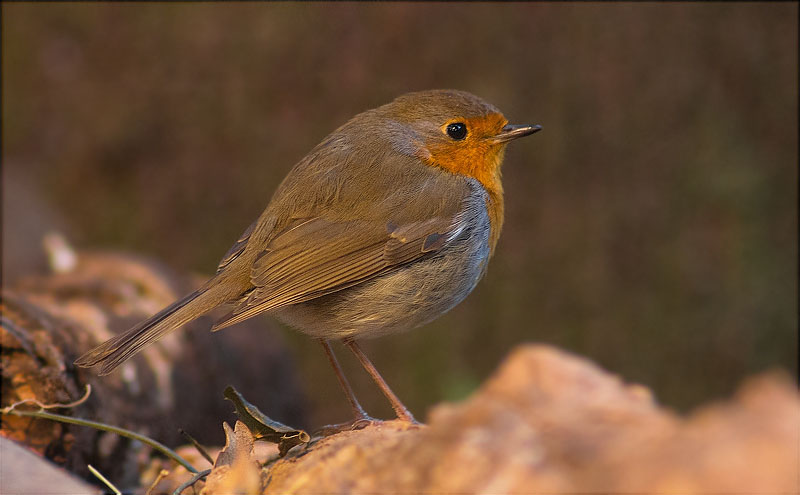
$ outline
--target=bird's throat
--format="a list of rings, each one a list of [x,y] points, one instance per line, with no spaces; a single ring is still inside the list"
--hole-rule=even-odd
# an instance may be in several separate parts
[[[418,157],[431,166],[441,168],[453,173],[477,180],[487,192],[486,206],[491,225],[489,244],[491,257],[493,253],[502,229],[504,213],[504,201],[500,167],[504,157],[505,145],[486,147],[479,151],[471,150],[448,150],[444,152],[434,149],[424,156]]]

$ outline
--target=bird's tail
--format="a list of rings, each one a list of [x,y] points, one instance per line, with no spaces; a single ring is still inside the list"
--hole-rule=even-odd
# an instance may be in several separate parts
[[[229,295],[220,284],[209,283],[168,306],[124,333],[114,337],[85,353],[75,361],[76,365],[83,367],[90,367],[101,364],[100,375],[107,375],[146,346],[156,341],[182,325],[206,313],[217,306],[227,301]]]

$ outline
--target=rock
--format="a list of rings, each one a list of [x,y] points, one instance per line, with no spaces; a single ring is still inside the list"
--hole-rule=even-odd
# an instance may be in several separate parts
[[[394,421],[324,438],[296,457],[279,460],[269,467],[265,493],[577,493],[596,492],[631,493],[796,493],[798,486],[798,426],[800,418],[800,398],[789,380],[781,374],[768,374],[748,381],[733,401],[704,408],[684,419],[658,406],[644,387],[626,384],[586,360],[546,346],[526,345],[517,349],[479,391],[463,403],[437,406],[430,415],[428,426],[410,426]]]
[[[74,495],[101,495],[102,490],[88,484],[27,449],[4,437],[0,437],[0,493],[18,495],[39,495],[49,493],[57,493],[54,487],[58,487],[57,492]]]

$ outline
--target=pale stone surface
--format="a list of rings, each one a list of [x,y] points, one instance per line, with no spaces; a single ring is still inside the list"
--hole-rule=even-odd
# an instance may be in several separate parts
[[[8,439],[0,436],[0,493],[7,495],[98,495],[103,492],[98,488],[94,487],[70,474],[56,465]]]

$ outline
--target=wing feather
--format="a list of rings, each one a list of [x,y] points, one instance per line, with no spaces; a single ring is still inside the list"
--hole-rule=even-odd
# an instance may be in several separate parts
[[[255,287],[237,307],[214,326],[214,330],[222,329],[262,312],[305,301],[347,288],[395,267],[431,255],[445,246],[452,232],[461,229],[459,215],[439,217],[401,225],[377,221],[356,220],[346,221],[332,221],[322,218],[309,219],[274,237],[252,266],[251,281]]]
[[[238,257],[239,257],[244,250],[258,222],[259,221],[254,221],[244,232],[225,254],[219,264],[216,273],[220,272],[228,266],[233,261]]]

